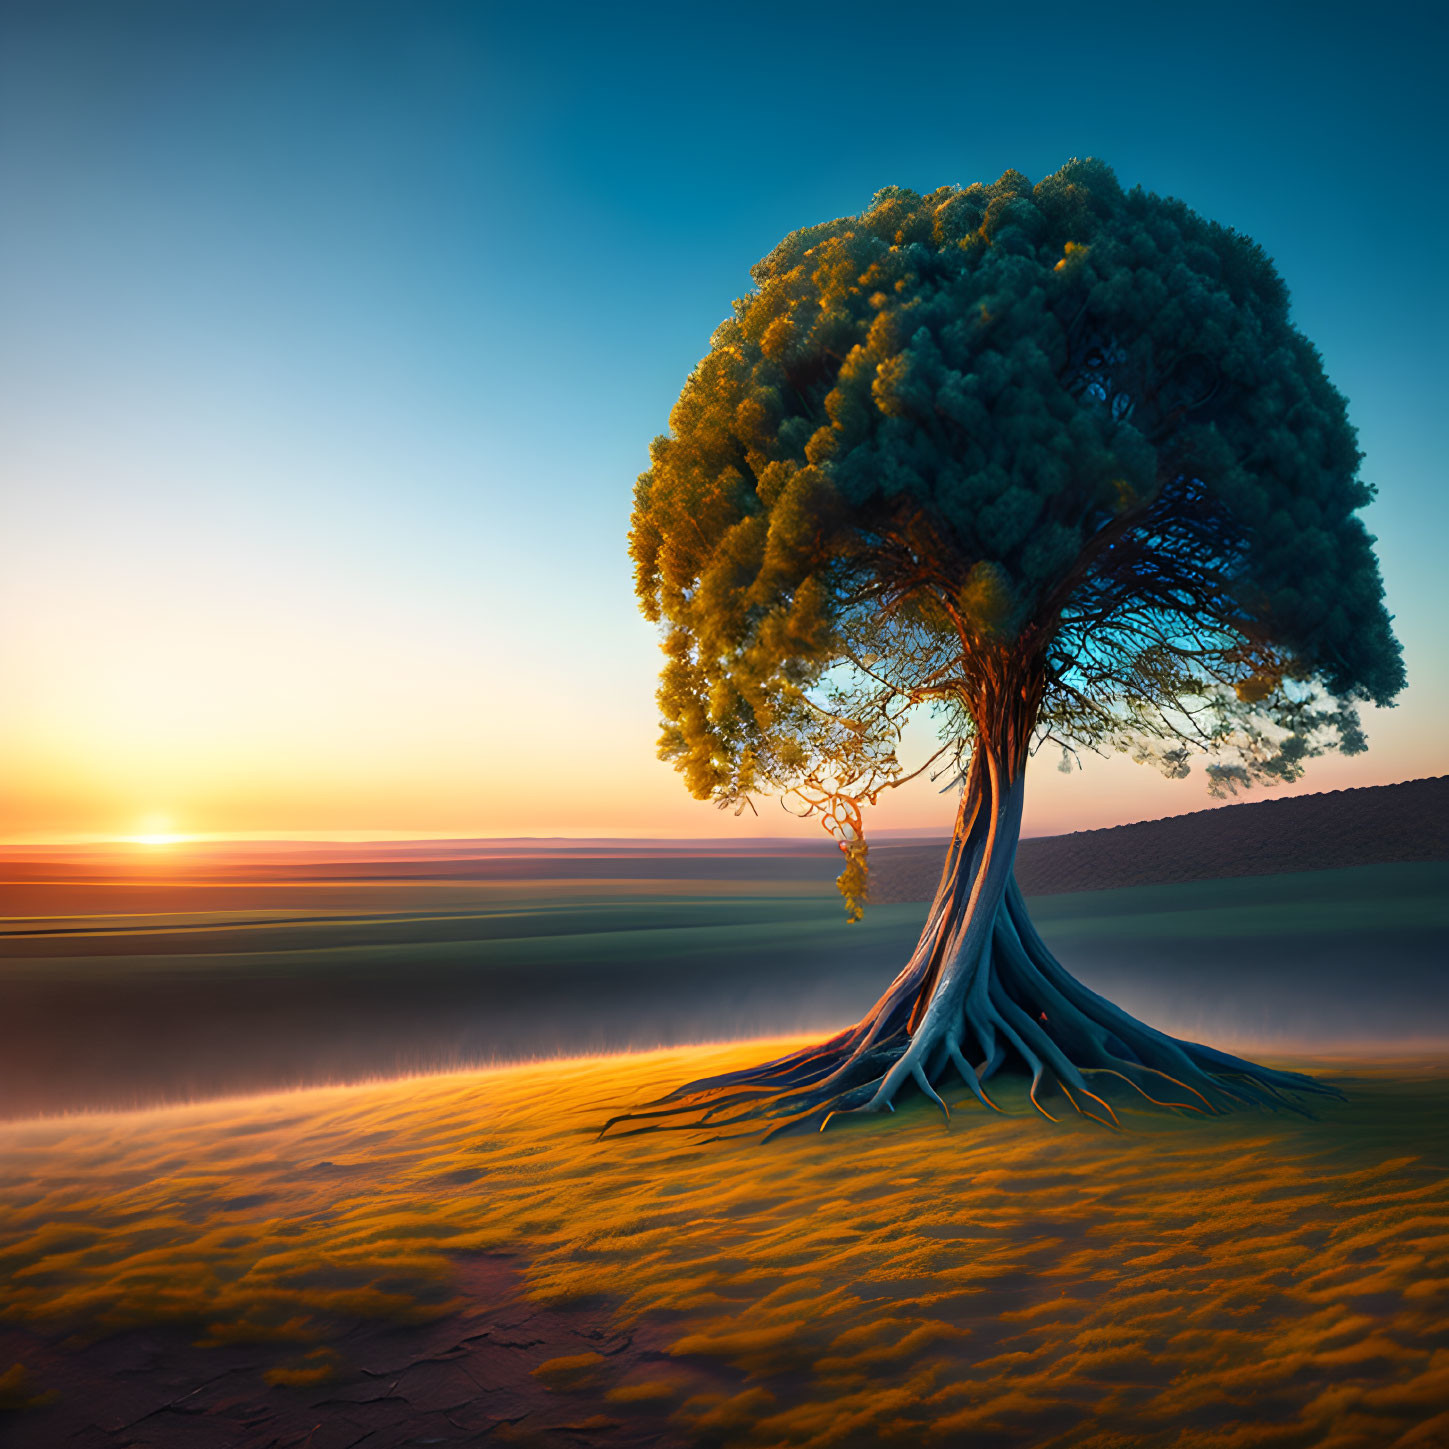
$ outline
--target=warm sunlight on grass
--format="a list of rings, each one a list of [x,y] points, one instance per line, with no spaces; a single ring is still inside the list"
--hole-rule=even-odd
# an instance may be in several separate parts
[[[958,1444],[983,1435],[1077,1444],[1300,1445],[1364,1446],[1440,1442],[1449,1390],[1449,1190],[1436,1131],[1449,1093],[1443,1074],[1337,1073],[1351,1095],[1315,1120],[1247,1115],[1205,1121],[1123,1112],[1127,1133],[1027,1115],[1022,1093],[1004,1095],[1011,1117],[990,1117],[962,1101],[949,1130],[923,1109],[761,1146],[662,1133],[596,1141],[604,1117],[696,1074],[759,1058],[758,1042],[332,1089],[137,1114],[14,1124],[0,1131],[0,1260],[6,1321],[94,1337],[131,1326],[178,1323],[207,1345],[262,1342],[257,1375],[299,1391],[347,1369],[346,1326],[364,1318],[425,1322],[467,1306],[464,1266],[480,1254],[510,1254],[537,1304],[607,1303],[616,1325],[662,1345],[652,1366],[577,1352],[538,1363],[532,1377],[563,1405],[584,1393],[696,1441],[759,1446],[881,1442]]]

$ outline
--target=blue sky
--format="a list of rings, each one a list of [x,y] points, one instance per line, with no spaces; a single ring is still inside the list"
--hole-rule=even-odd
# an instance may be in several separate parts
[[[0,458],[7,565],[0,583],[4,836],[124,832],[154,817],[180,830],[681,833],[728,828],[654,760],[654,639],[635,612],[623,543],[633,482],[683,380],[759,258],[789,229],[862,208],[879,186],[991,180],[1012,165],[1035,179],[1074,155],[1101,155],[1125,182],[1172,194],[1263,243],[1291,287],[1295,315],[1347,397],[1380,499],[1369,511],[1412,682],[1364,761],[1320,766],[1309,788],[1444,772],[1446,503],[1439,459],[1446,327],[1445,13],[1440,7],[1393,5],[918,7],[495,7],[486,5],[138,4],[8,6],[0,20]],[[1117,761],[1070,781],[1044,771],[1028,827],[1063,828],[1198,808],[1204,795]],[[921,794],[881,814],[887,825],[928,824],[941,804]]]

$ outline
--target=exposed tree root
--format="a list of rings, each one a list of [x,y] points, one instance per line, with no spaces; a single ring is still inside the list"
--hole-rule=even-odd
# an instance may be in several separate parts
[[[841,1117],[892,1111],[898,1092],[911,1085],[951,1118],[941,1085],[958,1075],[983,1108],[1001,1112],[985,1085],[1005,1070],[1024,1071],[1029,1077],[1028,1100],[1044,1118],[1058,1120],[1043,1102],[1054,1091],[1078,1114],[1113,1130],[1122,1126],[1115,1110],[1085,1079],[1094,1074],[1103,1093],[1117,1082],[1156,1108],[1209,1117],[1240,1108],[1284,1109],[1312,1116],[1300,1097],[1342,1095],[1334,1088],[1297,1073],[1277,1071],[1155,1030],[1082,985],[1056,961],[1035,930],[1011,871],[1020,819],[1020,782],[1003,789],[997,770],[973,771],[972,800],[963,800],[960,821],[925,928],[912,957],[870,1012],[857,1025],[827,1040],[762,1065],[698,1080],[605,1123],[600,1136],[625,1123],[649,1122],[628,1131],[707,1128],[723,1136],[765,1128],[765,1141],[786,1132],[825,1127]]]
[[[1049,953],[1027,918],[1023,902],[1013,883],[1003,893],[991,939],[976,961],[973,978],[951,994],[961,999],[960,1012],[927,1011],[912,1035],[904,1022],[915,1002],[893,986],[861,1023],[829,1040],[762,1065],[688,1083],[651,1104],[609,1119],[599,1135],[636,1123],[628,1132],[708,1127],[721,1136],[765,1128],[765,1139],[812,1127],[823,1130],[838,1118],[892,1110],[900,1090],[912,1085],[951,1119],[941,1088],[948,1075],[958,1076],[983,1108],[1001,1112],[985,1084],[1013,1067],[1029,1074],[1028,1101],[1044,1118],[1059,1121],[1043,1100],[1053,1090],[1079,1115],[1114,1130],[1122,1124],[1105,1094],[1114,1083],[1157,1109],[1208,1116],[1248,1107],[1284,1109],[1311,1116],[1300,1097],[1341,1095],[1332,1087],[1301,1074],[1278,1071],[1154,1030],[1076,981]],[[1094,1091],[1086,1079],[1094,1074],[1103,1085]]]

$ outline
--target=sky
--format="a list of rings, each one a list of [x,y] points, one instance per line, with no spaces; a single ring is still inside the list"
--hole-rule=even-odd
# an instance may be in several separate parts
[[[349,836],[690,835],[814,832],[772,806],[741,821],[694,800],[655,754],[657,638],[636,611],[625,544],[633,483],[681,385],[759,259],[790,229],[863,209],[878,188],[990,181],[1012,166],[1036,180],[1076,154],[1102,156],[1125,182],[1175,196],[1261,242],[1291,287],[1294,317],[1347,397],[1378,499],[1368,511],[1411,681],[1397,709],[1372,715],[1367,756],[1316,761],[1301,789],[1347,788],[1449,772],[1442,431],[1449,219],[1444,169],[1449,11],[1425,4],[1001,5],[659,6],[252,3],[48,3],[0,8],[0,841],[152,834]],[[1208,806],[1201,772],[1174,782],[1119,757],[1064,776],[1048,759],[1032,766],[1025,832],[1053,834]],[[947,829],[951,806],[927,784],[897,792],[867,822],[876,829]]]

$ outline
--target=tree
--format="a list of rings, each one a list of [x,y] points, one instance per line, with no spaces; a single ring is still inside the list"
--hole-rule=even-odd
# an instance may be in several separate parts
[[[837,1112],[882,1110],[908,1081],[946,1110],[936,1084],[952,1072],[987,1106],[986,1083],[1004,1067],[1026,1068],[1035,1105],[1054,1087],[1086,1116],[1113,1117],[1109,1089],[1204,1113],[1329,1088],[1157,1032],[1087,989],[1058,964],[1033,927],[1013,876],[1027,760],[1037,748],[1129,752],[1180,777],[1204,754],[1211,790],[1297,778],[1312,755],[1366,748],[1355,706],[1390,703],[1405,678],[1369,536],[1355,513],[1371,499],[1343,398],[1327,381],[1318,353],[1290,322],[1287,290],[1259,246],[1170,199],[1122,187],[1104,163],[1074,160],[1036,185],[1010,170],[993,185],[880,191],[865,212],[791,233],[762,262],[685,386],[636,489],[630,543],[642,612],[663,626],[662,748],[696,796],[739,807],[772,792],[823,818],[847,856],[839,886],[857,917],[868,887],[862,808],[909,778],[897,755],[905,718],[924,707],[937,716],[942,747],[921,769],[948,769],[962,788],[950,848],[919,945],[858,1025],[804,1052],[682,1088],[645,1115],[822,1127]]]

